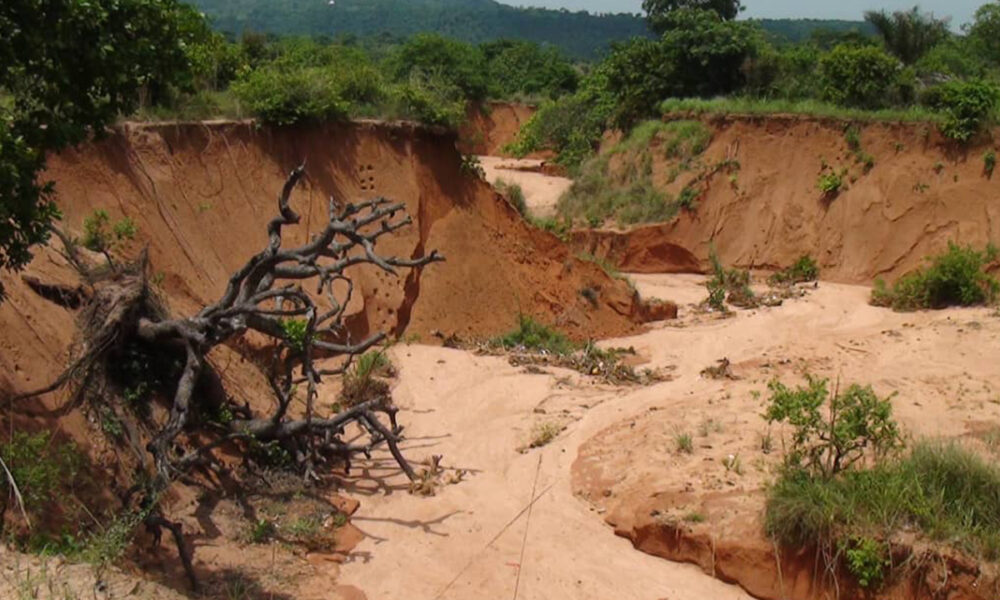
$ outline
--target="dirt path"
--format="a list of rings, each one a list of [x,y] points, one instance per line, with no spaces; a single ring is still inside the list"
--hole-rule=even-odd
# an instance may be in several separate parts
[[[572,180],[519,169],[539,167],[543,161],[532,159],[516,159],[492,156],[480,156],[480,161],[486,174],[486,180],[495,185],[498,179],[521,186],[529,210],[534,216],[547,217],[554,215],[557,202],[562,195],[572,184]]]
[[[341,582],[364,589],[370,599],[508,598],[541,599],[669,598],[676,600],[712,598],[733,600],[749,598],[745,593],[706,577],[692,567],[670,563],[636,552],[626,540],[615,537],[589,505],[573,496],[569,472],[579,446],[606,423],[657,399],[655,389],[637,390],[633,393],[598,389],[567,374],[571,382],[558,385],[556,375],[527,375],[498,358],[474,356],[462,351],[415,346],[394,348],[392,357],[402,373],[395,395],[405,412],[409,436],[406,452],[415,458],[443,453],[443,464],[471,470],[462,483],[442,487],[432,499],[407,494],[404,480],[393,470],[368,473],[379,478],[374,485],[360,471],[357,490],[363,506],[352,521],[370,537],[359,546],[352,561],[342,568]],[[567,422],[568,430],[547,447],[521,454],[517,449],[528,441],[534,423]],[[538,502],[525,512],[533,493]],[[517,564],[522,564],[519,584]]]
[[[989,351],[1000,333],[1000,324],[987,308],[903,315],[867,305],[867,288],[828,284],[776,308],[740,312],[728,319],[694,314],[684,301],[696,302],[704,293],[699,276],[644,276],[636,279],[640,291],[651,297],[663,293],[682,300],[681,321],[612,344],[633,347],[655,367],[675,366],[675,380],[646,388],[604,389],[567,372],[530,376],[500,359],[440,348],[398,346],[391,351],[401,374],[396,392],[408,430],[407,455],[417,459],[443,453],[445,466],[471,470],[463,482],[442,487],[432,499],[410,495],[396,470],[361,473],[355,490],[363,504],[353,522],[369,536],[342,571],[342,582],[364,589],[370,599],[504,598],[540,599],[635,598],[683,600],[750,598],[742,590],[722,584],[694,569],[640,554],[602,522],[608,514],[626,515],[657,492],[683,489],[726,493],[733,508],[760,501],[754,493],[769,476],[766,463],[759,461],[760,401],[751,395],[775,375],[796,378],[802,370],[874,385],[880,395],[899,390],[895,409],[906,430],[917,435],[964,435],[982,420],[1000,424],[1000,377]],[[535,424],[550,422],[568,427],[552,444],[521,454]],[[671,443],[676,431],[694,431],[706,427],[694,456],[678,457]],[[700,371],[726,355],[742,377],[736,382],[702,378]],[[584,461],[598,456],[602,469],[597,481],[570,481],[578,453]],[[746,468],[738,477],[722,469],[720,459],[728,454],[742,455]],[[538,501],[525,513],[533,492]]]

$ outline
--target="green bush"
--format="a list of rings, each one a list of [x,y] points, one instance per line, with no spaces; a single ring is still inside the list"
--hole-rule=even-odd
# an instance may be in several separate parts
[[[844,184],[842,175],[833,171],[822,173],[817,180],[817,187],[825,196],[830,197],[834,196],[840,192]]]
[[[968,141],[986,128],[993,122],[1000,97],[1000,91],[995,84],[979,80],[953,81],[926,90],[922,99],[923,103],[942,113],[944,118],[939,129],[945,137],[963,143]]]
[[[391,91],[391,101],[394,105],[391,111],[392,116],[410,119],[426,124],[455,129],[464,121],[466,113],[466,102],[462,95],[461,90],[445,79],[436,75],[417,72],[412,74],[406,82],[393,87]]]
[[[114,223],[109,231],[110,219],[109,214],[104,209],[97,209],[89,216],[84,219],[84,236],[81,242],[88,249],[95,252],[106,252],[125,241],[134,239],[138,229],[130,218],[126,217]]]
[[[992,561],[1000,557],[1000,468],[958,444],[918,443],[906,457],[884,461],[868,470],[848,470],[833,478],[814,476],[800,470],[785,470],[769,489],[765,514],[765,525],[768,532],[783,544],[793,547],[818,545],[836,551],[838,546],[862,551],[852,559],[858,564],[851,570],[874,573],[874,548],[858,548],[856,540],[878,535],[887,539],[899,531],[917,532],[932,540],[945,542],[958,549]]]
[[[526,216],[528,211],[523,190],[520,185],[508,182],[502,179],[498,179],[494,184],[497,191],[509,201],[522,216]]]
[[[984,165],[984,172],[988,177],[992,177],[996,167],[997,162],[997,158],[995,150],[991,149],[985,153],[983,157]]]
[[[433,79],[438,79],[448,86],[458,89],[463,100],[477,102],[485,99],[488,93],[487,64],[481,49],[464,42],[431,33],[421,33],[412,37],[396,50],[387,62],[387,66],[395,81],[405,81],[416,75]]]
[[[949,241],[948,251],[931,258],[929,265],[899,278],[890,289],[881,279],[876,281],[871,300],[872,305],[890,307],[901,312],[920,309],[939,309],[951,306],[970,306],[990,303],[996,300],[1000,291],[1000,282],[984,270],[987,265],[998,258],[997,248],[989,244],[985,251],[978,251],[969,246],[963,247]]]
[[[815,281],[819,278],[819,268],[816,262],[810,255],[807,254],[802,256],[791,266],[781,271],[774,273],[771,278],[772,283],[781,284],[792,284]]]
[[[856,108],[877,109],[887,106],[891,97],[891,91],[899,71],[899,62],[879,47],[871,46],[856,46],[841,44],[820,59],[820,72],[822,95],[824,99],[839,105]]]
[[[864,537],[852,539],[843,544],[843,551],[847,568],[862,588],[873,588],[878,586],[884,578],[884,569],[892,564],[888,559],[887,545],[871,538]]]
[[[707,304],[717,311],[724,312],[728,310],[725,303],[727,301],[736,306],[748,308],[757,305],[757,299],[750,286],[750,271],[737,269],[725,269],[714,248],[711,248],[709,254],[712,275],[705,284],[709,294]]]
[[[250,72],[246,77],[234,83],[233,91],[252,113],[265,122],[281,125],[287,125],[302,122],[317,122],[344,119],[349,115],[349,104],[340,93],[329,73],[320,68],[287,69],[279,66],[268,66]]]
[[[45,509],[60,498],[60,492],[72,486],[83,465],[83,457],[73,443],[55,443],[50,432],[44,431],[36,434],[15,432],[7,443],[0,444],[0,456],[17,485],[24,503],[23,508],[30,515],[41,515]],[[8,477],[0,468],[0,505],[14,498]]]
[[[775,379],[768,384],[771,395],[764,415],[768,423],[780,422],[789,424],[793,429],[791,445],[786,455],[786,465],[797,470],[802,470],[816,476],[829,478],[867,458],[879,458],[898,447],[901,443],[898,427],[892,417],[891,398],[879,399],[871,388],[853,384],[844,391],[829,392],[827,380],[807,375],[807,386],[791,389]]]
[[[306,337],[308,326],[308,321],[304,319],[283,319],[280,322],[284,335],[285,342],[294,350],[301,353],[305,348]]]
[[[522,347],[528,350],[545,351],[550,353],[563,355],[572,353],[576,347],[564,334],[553,328],[540,323],[529,316],[521,314],[518,319],[518,327],[514,330],[493,340],[493,344],[506,348],[513,348]]]

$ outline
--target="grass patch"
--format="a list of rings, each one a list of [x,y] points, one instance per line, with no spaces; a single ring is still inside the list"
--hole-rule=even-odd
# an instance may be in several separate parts
[[[393,375],[393,368],[390,360],[382,350],[370,351],[358,357],[354,363],[345,373],[343,379],[343,386],[339,399],[342,406],[347,407],[354,406],[388,393],[389,385],[379,377],[388,377]]]
[[[801,256],[792,266],[775,273],[770,277],[771,284],[794,284],[814,281],[818,280],[819,274],[819,268],[816,262],[809,254]]]
[[[998,258],[997,248],[991,245],[983,251],[949,242],[947,251],[931,258],[929,265],[901,277],[889,288],[882,279],[876,280],[871,299],[872,305],[890,307],[898,311],[909,311],[921,309],[939,309],[951,306],[972,306],[993,303],[1000,292],[1000,282],[984,270],[986,266]]]
[[[988,560],[996,560],[1000,555],[1000,468],[959,445],[925,442],[919,444],[905,457],[880,464],[871,469],[845,472],[836,477],[815,476],[799,470],[787,469],[769,491],[766,510],[766,530],[784,544],[798,546],[818,543],[836,549],[852,544],[852,540],[876,538],[887,539],[896,532],[915,528],[927,537]]]
[[[709,295],[706,301],[709,306],[718,311],[724,312],[728,310],[726,302],[739,307],[748,308],[757,306],[758,301],[756,296],[750,287],[750,274],[748,270],[734,269],[725,269],[713,247],[709,254],[710,263],[712,268],[712,277],[705,282]]]
[[[543,324],[526,315],[519,315],[517,328],[506,334],[493,340],[492,344],[506,348],[513,348],[520,347],[528,350],[543,351],[560,355],[571,354],[577,347],[565,335],[554,328]]]
[[[505,179],[498,179],[494,185],[495,189],[511,203],[522,216],[526,216],[528,211],[523,190],[519,184],[507,182]]]
[[[693,453],[693,440],[691,435],[687,433],[683,433],[675,435],[675,445],[678,453],[691,454]]]
[[[583,164],[579,175],[570,188],[560,199],[557,206],[558,213],[568,221],[581,219],[594,228],[612,219],[622,225],[669,221],[679,213],[679,207],[669,194],[656,189],[652,181],[651,163],[648,156],[644,159],[639,159],[640,164],[626,164],[622,173],[611,173],[608,154],[590,159]]]
[[[668,99],[660,104],[660,110],[663,114],[684,113],[718,115],[737,114],[757,115],[790,114],[868,122],[928,122],[937,124],[943,122],[941,115],[924,107],[916,106],[899,109],[867,110],[848,108],[814,100],[763,99],[736,97],[730,98],[700,99],[696,98],[678,99]]]
[[[531,435],[530,448],[538,448],[543,447],[555,440],[558,435],[562,432],[563,428],[559,424],[551,422],[537,423],[533,428]]]

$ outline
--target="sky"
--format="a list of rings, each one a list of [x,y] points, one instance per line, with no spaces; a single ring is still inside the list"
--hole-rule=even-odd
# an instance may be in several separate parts
[[[746,9],[744,17],[771,18],[827,18],[861,20],[864,10],[877,9],[895,10],[912,8],[917,3],[921,9],[934,13],[937,17],[952,16],[954,28],[972,19],[973,12],[987,0],[900,0],[838,0],[834,2],[827,0],[743,0]],[[498,0],[504,3],[519,6],[538,6],[552,8],[566,8],[572,10],[587,10],[593,12],[641,12],[641,0]]]

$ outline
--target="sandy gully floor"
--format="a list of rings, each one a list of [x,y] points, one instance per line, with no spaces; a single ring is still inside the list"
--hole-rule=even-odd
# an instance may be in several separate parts
[[[492,156],[479,157],[488,181],[495,186],[499,180],[520,186],[524,194],[526,205],[532,215],[540,217],[554,216],[558,199],[573,183],[571,179],[546,175],[521,169],[539,168],[543,161],[531,159],[516,159]]]
[[[408,435],[406,454],[417,461],[441,453],[444,465],[469,471],[461,483],[443,486],[433,498],[412,496],[391,461],[379,456],[348,491],[362,500],[353,522],[368,535],[343,568],[340,582],[363,589],[369,598],[663,599],[682,600],[750,598],[745,592],[712,579],[691,566],[675,564],[637,552],[604,523],[606,517],[625,518],[637,507],[648,511],[650,498],[684,494],[685,505],[658,507],[663,513],[697,510],[698,494],[723,494],[732,501],[709,514],[709,522],[727,528],[726,514],[753,514],[774,455],[763,455],[759,440],[766,427],[759,416],[763,400],[755,397],[774,376],[795,383],[804,371],[873,385],[880,394],[900,392],[894,401],[898,417],[911,435],[963,436],[1000,422],[1000,374],[992,354],[1000,335],[1000,319],[988,309],[899,314],[867,305],[867,288],[822,283],[803,298],[786,301],[782,307],[740,312],[728,320],[695,312],[690,304],[703,298],[702,278],[695,276],[642,276],[634,278],[643,295],[679,298],[683,307],[679,322],[655,325],[644,335],[606,343],[633,347],[655,367],[674,367],[674,380],[645,388],[607,388],[565,371],[533,376],[497,357],[478,357],[462,351],[418,346],[396,346],[391,352],[401,374],[395,394]],[[535,426],[551,422],[567,428],[549,446],[521,453]],[[740,379],[719,381],[701,377],[701,370],[723,357],[730,358]],[[690,432],[697,440],[694,454],[679,456],[672,442],[678,432]],[[737,454],[744,465],[738,474],[724,468],[723,458]]]

